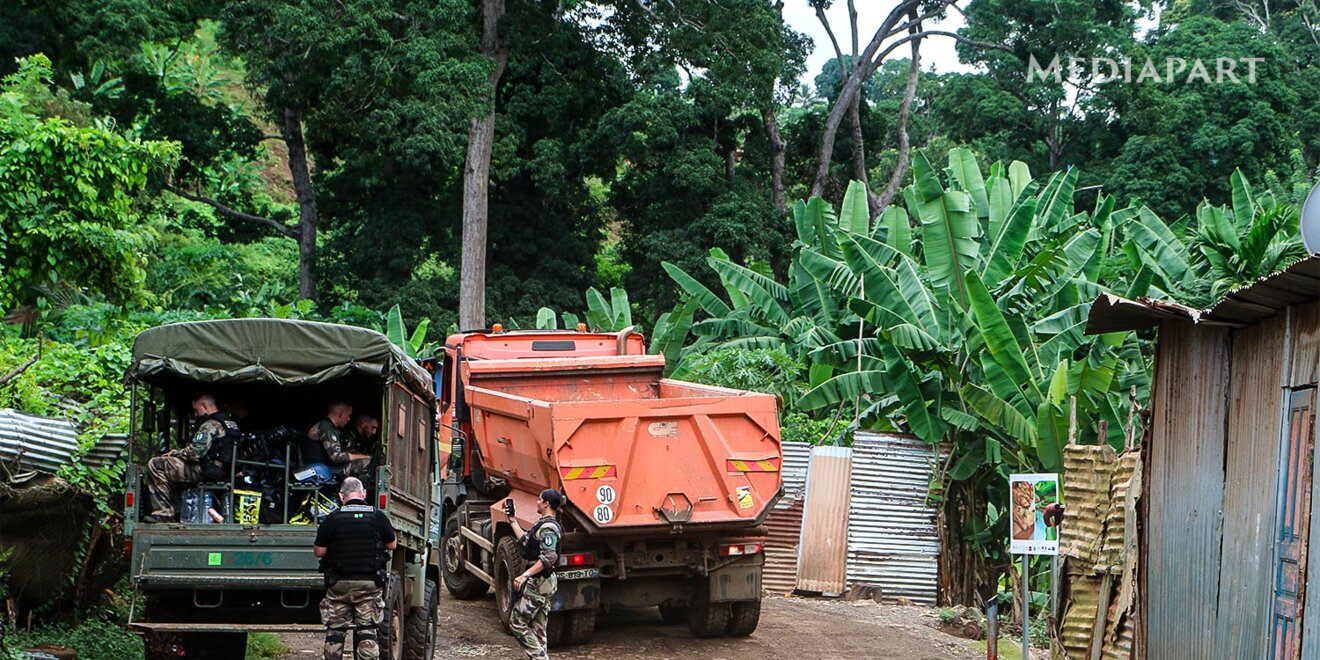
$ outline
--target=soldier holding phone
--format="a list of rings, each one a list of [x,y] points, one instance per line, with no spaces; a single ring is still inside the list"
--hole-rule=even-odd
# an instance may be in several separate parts
[[[514,518],[512,500],[505,502],[504,512],[512,527],[515,538],[523,542],[523,557],[528,563],[527,569],[513,579],[513,589],[521,595],[514,604],[510,617],[510,629],[531,660],[548,660],[546,632],[551,599],[558,585],[553,570],[559,558],[559,544],[564,532],[557,518],[565,497],[555,489],[545,489],[537,500],[537,512],[540,517],[530,530],[524,531]]]

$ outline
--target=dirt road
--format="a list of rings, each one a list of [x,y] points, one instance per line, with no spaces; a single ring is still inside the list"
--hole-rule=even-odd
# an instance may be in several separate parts
[[[878,605],[871,601],[846,602],[838,600],[775,597],[765,600],[759,629],[748,638],[694,639],[686,626],[665,625],[656,610],[618,612],[601,617],[595,637],[588,645],[558,649],[552,656],[558,660],[644,660],[674,658],[706,658],[724,660],[789,660],[847,658],[875,658],[913,660],[972,659],[981,657],[967,641],[946,634],[931,626],[938,619],[935,609]],[[494,611],[493,596],[481,601],[467,602],[444,599],[441,604],[437,658],[492,658],[514,660],[524,657],[513,638],[503,630]],[[320,639],[312,635],[287,635],[284,640],[294,650],[287,658],[310,658],[319,653]]]

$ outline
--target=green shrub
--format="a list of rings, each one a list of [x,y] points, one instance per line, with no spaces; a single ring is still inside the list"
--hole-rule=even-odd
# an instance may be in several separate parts
[[[248,638],[246,656],[246,660],[276,660],[291,651],[278,635],[271,633],[249,633]]]
[[[5,638],[10,654],[44,644],[71,648],[77,651],[80,660],[119,660],[144,657],[144,648],[141,638],[112,623],[100,621],[87,621],[71,626],[60,624],[37,628],[30,633],[16,632]]]

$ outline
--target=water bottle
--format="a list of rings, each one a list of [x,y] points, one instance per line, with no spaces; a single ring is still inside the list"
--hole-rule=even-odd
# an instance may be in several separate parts
[[[215,507],[217,503],[211,491],[205,491],[203,499],[204,503],[202,522],[206,524],[218,523],[223,522],[223,516],[219,513]]]
[[[199,509],[200,500],[197,489],[188,489],[184,491],[182,502],[182,506],[180,518],[181,522],[189,523],[198,522],[200,510]]]

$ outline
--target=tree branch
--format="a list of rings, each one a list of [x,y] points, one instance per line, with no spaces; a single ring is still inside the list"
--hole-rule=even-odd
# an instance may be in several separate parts
[[[205,204],[210,206],[220,214],[230,218],[262,224],[272,228],[287,237],[296,239],[301,235],[299,230],[269,218],[250,214],[231,208],[212,199],[198,195],[167,185],[164,189],[188,200]]]
[[[285,136],[277,134],[266,134],[262,135],[262,140],[268,140],[285,141]]]
[[[20,366],[3,376],[0,376],[0,386],[3,386],[13,379],[20,375],[35,363],[38,359],[38,355],[34,355]]]
[[[910,163],[911,146],[907,126],[920,72],[920,49],[921,39],[911,41],[911,61],[909,74],[896,123],[897,136],[899,151],[895,169],[885,189],[876,203],[881,210],[889,205],[897,194]],[[914,30],[919,30],[919,26],[914,25]]]

